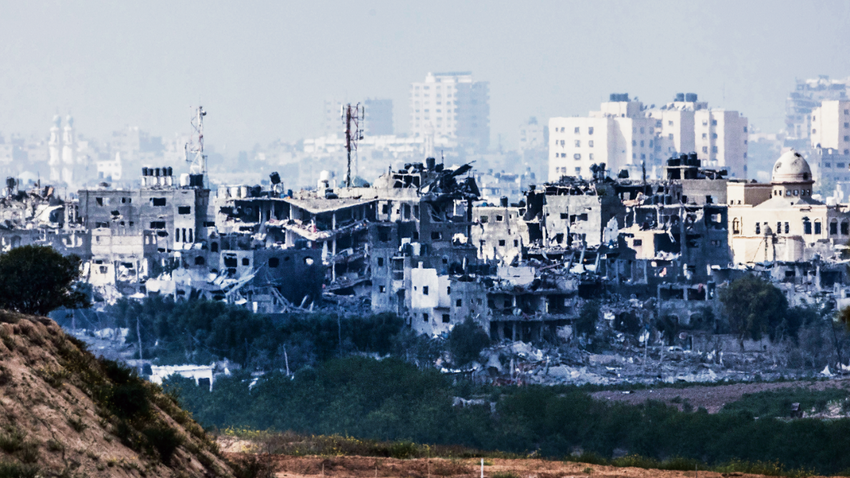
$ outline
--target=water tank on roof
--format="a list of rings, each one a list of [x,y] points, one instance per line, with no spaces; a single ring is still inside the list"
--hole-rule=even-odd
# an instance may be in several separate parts
[[[427,158],[426,159],[426,167],[429,171],[433,171],[435,167],[436,163],[436,162],[435,158],[431,157]]]
[[[686,101],[689,102],[697,102],[697,99],[698,97],[696,93],[687,93],[686,96]]]
[[[179,183],[181,187],[188,187],[190,184],[190,180],[189,175],[188,173],[184,173],[180,175]]]
[[[675,97],[675,101],[680,102],[684,102],[685,100],[685,94],[683,93],[677,93]]]

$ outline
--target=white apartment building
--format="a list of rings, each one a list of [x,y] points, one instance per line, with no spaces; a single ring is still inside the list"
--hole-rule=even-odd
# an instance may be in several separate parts
[[[592,164],[605,163],[609,174],[616,175],[622,170],[628,170],[631,177],[641,177],[643,167],[651,168],[654,159],[655,120],[644,116],[642,102],[629,100],[627,95],[611,94],[611,101],[602,103],[600,111],[590,112],[589,117],[563,117],[551,118],[549,122],[549,181],[556,181],[563,176],[575,176],[590,178],[592,174],[590,168]]]
[[[822,102],[820,106],[812,110],[811,123],[811,147],[838,150],[841,154],[850,156],[850,100],[829,100]]]
[[[412,82],[410,93],[410,123],[412,136],[437,138],[442,137],[457,139],[460,144],[482,151],[486,150],[489,145],[490,130],[489,125],[489,84],[485,82],[474,82],[470,72],[456,72],[452,73],[428,73],[424,82]]]
[[[748,120],[735,111],[711,110],[705,102],[698,102],[696,94],[690,93],[686,95],[679,93],[675,101],[656,109],[647,110],[640,101],[629,100],[626,94],[611,94],[611,101],[602,103],[600,111],[590,113],[588,117],[550,118],[549,163],[549,180],[555,180],[564,175],[590,177],[590,165],[605,162],[609,175],[615,175],[627,169],[631,178],[640,178],[644,167],[649,178],[665,159],[681,153],[696,152],[706,168],[726,169],[732,178],[747,178],[747,166]],[[578,137],[584,131],[587,138]]]
[[[842,183],[842,189],[846,189],[845,185],[850,179],[850,100],[825,100],[817,107],[812,109],[810,137],[811,155],[809,161],[812,167],[815,180],[822,185],[830,182]]]

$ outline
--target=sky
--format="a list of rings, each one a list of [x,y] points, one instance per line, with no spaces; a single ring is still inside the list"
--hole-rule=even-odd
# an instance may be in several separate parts
[[[650,105],[671,101],[676,92],[695,92],[712,107],[740,110],[759,129],[772,133],[783,127],[785,99],[799,77],[850,77],[850,1],[631,1],[456,1],[232,1],[78,1],[0,0],[0,134],[47,135],[53,114],[72,114],[80,134],[105,139],[114,131],[130,125],[163,137],[190,132],[191,107],[201,103],[208,112],[205,123],[207,142],[226,155],[276,140],[291,141],[320,134],[323,100],[333,98],[356,102],[368,97],[393,99],[396,132],[408,131],[408,90],[411,82],[422,81],[428,72],[471,71],[476,80],[490,82],[491,145],[516,146],[519,125],[533,115],[543,122],[554,116],[586,115],[613,92],[627,93]]]

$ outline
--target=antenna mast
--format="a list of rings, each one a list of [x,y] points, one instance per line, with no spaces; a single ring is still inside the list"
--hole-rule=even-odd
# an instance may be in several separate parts
[[[363,132],[359,124],[364,121],[365,113],[365,108],[358,103],[353,106],[350,104],[344,105],[341,110],[341,117],[345,126],[345,135],[347,155],[347,171],[345,179],[345,185],[350,188],[352,180],[351,162],[352,158],[352,151],[355,151],[355,174],[357,169],[356,157],[357,145],[359,140],[363,139]]]
[[[202,175],[204,184],[206,188],[207,176],[206,178],[207,168],[207,156],[204,152],[203,118],[207,115],[202,106],[198,106],[195,114],[190,122],[194,131],[188,143],[184,144],[184,149],[186,162],[190,164],[190,175]]]

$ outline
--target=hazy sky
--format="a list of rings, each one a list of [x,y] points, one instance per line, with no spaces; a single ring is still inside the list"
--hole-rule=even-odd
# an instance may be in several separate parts
[[[116,1],[55,2],[0,0],[0,129],[1,133],[46,134],[53,114],[73,114],[79,132],[104,138],[112,131],[130,124],[164,137],[188,130],[189,106],[202,102],[207,111],[207,140],[226,154],[278,139],[293,140],[318,134],[324,98],[388,97],[394,100],[396,131],[408,131],[407,91],[411,82],[422,80],[428,71],[472,71],[476,79],[490,81],[492,145],[501,133],[505,146],[515,145],[519,122],[535,114],[539,119],[588,113],[612,92],[627,92],[648,104],[670,101],[676,92],[696,92],[712,106],[740,110],[757,126],[771,132],[783,127],[784,102],[796,79],[826,74],[834,78],[850,76],[850,1],[838,1],[571,2],[351,1],[264,2]]]

